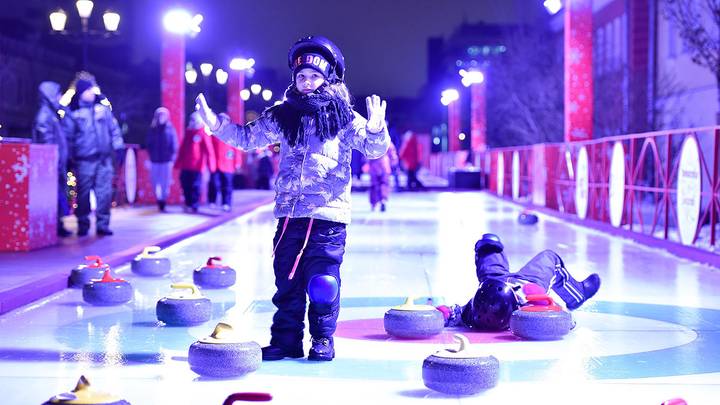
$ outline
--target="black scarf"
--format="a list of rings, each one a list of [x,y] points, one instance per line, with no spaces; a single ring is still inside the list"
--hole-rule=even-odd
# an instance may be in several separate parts
[[[298,91],[293,83],[285,92],[286,99],[283,103],[268,109],[272,118],[279,126],[285,138],[290,146],[306,143],[308,135],[302,122],[302,117],[310,117],[314,118],[316,128],[315,135],[322,141],[333,138],[355,117],[349,104],[341,98],[333,96],[322,90],[307,94],[303,94]]]

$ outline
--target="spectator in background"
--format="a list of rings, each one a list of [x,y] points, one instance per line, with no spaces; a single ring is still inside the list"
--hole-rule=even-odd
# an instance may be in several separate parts
[[[216,160],[212,141],[206,130],[205,125],[197,112],[193,112],[190,116],[188,127],[185,136],[182,141],[177,159],[175,163],[175,168],[181,169],[180,178],[185,200],[185,211],[197,213],[199,209],[202,171],[207,168],[211,174],[216,171]]]
[[[32,135],[34,143],[49,144],[57,144],[58,154],[58,188],[57,235],[61,237],[66,237],[72,234],[64,226],[62,218],[69,213],[67,178],[68,147],[67,143],[66,126],[70,118],[64,119],[66,112],[59,103],[61,96],[61,87],[57,82],[45,81],[39,85],[39,107],[34,120]]]
[[[158,207],[161,212],[164,212],[172,181],[172,174],[173,164],[177,156],[178,148],[177,133],[170,120],[170,114],[168,109],[164,107],[160,107],[155,110],[153,119],[145,141],[151,163],[151,180]]]
[[[407,190],[421,190],[425,188],[424,186],[417,177],[417,173],[421,166],[422,148],[415,134],[411,131],[406,131],[403,137],[403,143],[400,149],[399,155],[401,160],[407,171]]]
[[[396,147],[390,142],[387,153],[376,159],[368,159],[368,170],[370,177],[369,197],[372,211],[374,211],[377,205],[380,204],[380,211],[386,211],[386,206],[390,193],[389,176],[392,171],[392,167],[397,165],[398,158]]]
[[[258,157],[257,173],[256,188],[260,189],[269,190],[270,188],[270,181],[274,173],[274,168],[272,160],[272,154],[271,149],[274,145],[271,145],[261,151]]]
[[[118,151],[124,149],[124,142],[117,122],[112,113],[108,99],[101,94],[94,77],[86,72],[79,72],[74,84],[76,92],[71,103],[71,128],[68,133],[68,143],[71,157],[76,166],[77,190],[77,206],[75,213],[78,220],[78,236],[85,236],[89,233],[90,222],[89,215],[91,210],[90,201],[90,192],[94,191],[96,199],[96,235],[101,236],[109,236],[114,234],[109,228],[112,199],[112,185],[114,173],[114,159]]]
[[[231,210],[232,204],[233,180],[236,170],[240,168],[242,164],[242,157],[238,150],[217,139],[216,137],[211,137],[216,163],[216,170],[211,174],[208,186],[208,201],[212,207],[215,205],[218,193],[221,194],[223,211],[228,212]]]

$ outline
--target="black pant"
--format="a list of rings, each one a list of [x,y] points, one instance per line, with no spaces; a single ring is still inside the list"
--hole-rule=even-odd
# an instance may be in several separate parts
[[[69,210],[68,196],[67,175],[67,169],[63,166],[58,167],[58,185],[57,224],[58,230],[65,227],[62,221],[63,217],[68,214]]]
[[[112,182],[114,170],[111,156],[94,160],[79,160],[77,163],[77,207],[75,212],[78,222],[78,230],[87,230],[90,225],[89,215],[91,211],[90,202],[90,191],[94,190],[96,199],[96,207],[95,212],[97,229],[109,229],[110,213],[112,198]]]
[[[407,172],[407,189],[411,190],[416,189],[424,189],[424,185],[420,182],[417,176],[418,169],[408,169]]]
[[[216,171],[211,174],[208,186],[208,203],[216,203],[218,193],[220,193],[222,198],[222,205],[232,205],[233,179],[234,174],[220,171]]]
[[[182,170],[180,174],[180,180],[183,191],[186,207],[198,208],[199,206],[201,183],[201,172],[186,170]]]
[[[346,225],[330,221],[314,220],[309,240],[292,279],[289,277],[297,256],[304,243],[310,218],[300,218],[290,219],[284,234],[280,240],[285,218],[280,218],[272,245],[276,246],[274,262],[275,283],[277,290],[272,300],[277,308],[271,329],[271,345],[293,348],[302,344],[306,303],[306,292],[308,283],[315,275],[330,275],[336,278],[340,287],[340,275],[339,270],[343,259],[346,235]],[[320,305],[310,302],[308,312],[309,330],[312,337],[330,337],[334,334],[339,313],[340,293],[331,304]]]

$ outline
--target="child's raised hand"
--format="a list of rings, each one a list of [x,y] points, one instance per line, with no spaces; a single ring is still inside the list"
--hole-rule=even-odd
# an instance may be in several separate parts
[[[219,124],[218,119],[215,113],[209,107],[203,94],[201,92],[196,98],[196,104],[195,108],[207,126],[213,131],[218,129]]]
[[[377,133],[381,132],[385,125],[385,120],[386,102],[376,95],[366,97],[366,101],[368,116],[368,121],[366,127],[369,132],[373,133]]]

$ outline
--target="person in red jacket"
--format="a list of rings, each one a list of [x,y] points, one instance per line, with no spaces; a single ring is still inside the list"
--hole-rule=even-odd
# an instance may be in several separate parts
[[[208,201],[212,206],[216,203],[218,192],[222,197],[222,209],[227,212],[231,210],[232,204],[233,180],[236,170],[242,166],[242,156],[239,150],[221,141],[216,137],[211,137],[216,161],[216,170],[211,175],[208,187]]]
[[[180,147],[178,156],[175,164],[175,168],[180,169],[180,180],[184,195],[186,211],[198,212],[200,197],[202,171],[206,168],[212,173],[216,171],[216,161],[215,154],[211,138],[205,129],[205,125],[197,112],[191,114],[187,130]]]
[[[407,172],[407,190],[420,189],[424,189],[424,186],[417,177],[417,173],[421,165],[422,147],[418,141],[417,137],[412,131],[407,131],[403,137],[403,142],[399,152],[399,156]]]

